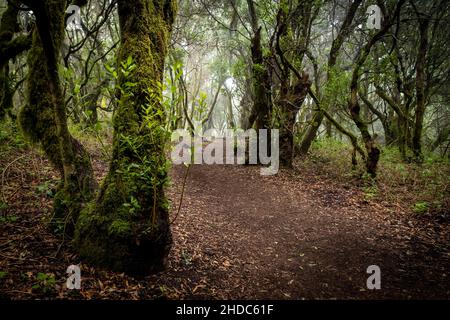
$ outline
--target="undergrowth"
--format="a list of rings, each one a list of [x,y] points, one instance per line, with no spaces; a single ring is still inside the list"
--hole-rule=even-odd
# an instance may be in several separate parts
[[[424,162],[420,164],[403,162],[397,147],[383,147],[378,167],[378,174],[375,180],[364,174],[364,167],[360,158],[357,167],[352,167],[351,160],[352,147],[348,144],[334,139],[321,139],[314,142],[309,156],[302,160],[304,166],[314,166],[320,173],[341,181],[356,183],[364,194],[364,199],[370,201],[385,200],[399,205],[409,213],[422,216],[427,215],[446,219],[450,219],[450,160],[431,153],[424,152]]]

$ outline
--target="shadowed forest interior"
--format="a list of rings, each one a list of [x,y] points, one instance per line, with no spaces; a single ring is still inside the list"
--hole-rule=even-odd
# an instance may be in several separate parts
[[[0,0],[0,299],[450,299],[450,3],[446,0],[78,0]],[[77,266],[81,272],[81,287],[68,288],[68,266]],[[381,272],[381,281],[371,286],[371,265]],[[235,136],[227,146],[230,134],[242,134],[244,151]],[[262,174],[269,165],[276,168],[270,175]],[[233,156],[241,150],[242,164]],[[223,160],[232,151],[232,164]]]

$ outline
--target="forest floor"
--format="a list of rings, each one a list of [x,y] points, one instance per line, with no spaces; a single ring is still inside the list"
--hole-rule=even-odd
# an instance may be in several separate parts
[[[82,286],[81,291],[65,289],[66,270],[69,265],[80,263],[69,241],[54,236],[46,225],[51,214],[52,196],[58,177],[46,159],[38,152],[27,147],[3,149],[0,159],[1,191],[2,202],[0,228],[0,298],[25,299],[48,298],[104,299],[266,299],[340,298],[349,299],[367,299],[450,298],[450,222],[418,217],[408,212],[400,203],[367,199],[355,180],[338,180],[326,174],[318,167],[303,164],[299,161],[293,170],[282,170],[277,176],[261,177],[258,166],[206,165],[192,166],[186,183],[186,189],[180,213],[172,225],[173,244],[166,271],[141,279],[81,264]],[[175,166],[171,171],[172,184],[168,191],[174,219],[178,207],[186,166]],[[369,265],[378,265],[381,269],[381,290],[368,290],[365,282],[369,276],[366,272]],[[99,151],[93,151],[94,168],[99,180],[106,174],[109,165],[100,158]]]

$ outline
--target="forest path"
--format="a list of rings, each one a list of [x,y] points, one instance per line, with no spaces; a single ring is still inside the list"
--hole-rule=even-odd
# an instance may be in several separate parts
[[[29,299],[37,298],[100,299],[153,299],[157,298],[180,299],[228,299],[375,298],[450,298],[448,275],[450,268],[450,234],[447,224],[430,224],[402,211],[401,207],[389,201],[367,200],[354,180],[342,181],[321,172],[314,166],[297,166],[292,170],[283,170],[275,176],[262,177],[258,166],[196,165],[191,167],[180,214],[172,225],[173,243],[166,271],[141,279],[83,264],[70,243],[53,234],[46,222],[52,214],[52,187],[57,185],[59,177],[47,160],[35,151],[26,149],[10,152],[0,160],[0,167],[7,168],[1,194],[8,199],[8,208],[1,210],[0,231],[0,298]],[[171,203],[171,220],[176,216],[186,169],[183,165],[171,168],[171,186],[166,190]],[[66,289],[66,268],[72,264],[81,264],[82,287],[80,292]],[[366,287],[368,265],[378,265],[381,269],[381,290],[369,291]],[[40,287],[33,289],[42,274],[54,277],[57,283],[44,293]],[[93,163],[98,180],[104,177],[109,165],[96,154]]]
[[[259,174],[259,167],[253,166],[209,165],[193,165],[190,170],[181,212],[173,226],[174,244],[168,275],[175,281],[178,271],[191,280],[191,298],[207,297],[230,298],[369,298],[450,297],[448,282],[449,262],[448,252],[440,252],[424,239],[414,236],[408,225],[391,216],[383,206],[365,201],[357,188],[347,185],[334,185],[294,171],[285,171],[275,176],[264,177]],[[172,212],[177,210],[185,166],[175,166],[172,171],[172,186],[169,193],[172,203]],[[366,272],[369,265],[379,265],[382,275],[381,290],[367,290],[366,281],[369,276]]]

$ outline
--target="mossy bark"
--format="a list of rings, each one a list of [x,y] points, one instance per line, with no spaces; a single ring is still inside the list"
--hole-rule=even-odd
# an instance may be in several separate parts
[[[423,125],[426,108],[426,102],[427,98],[426,89],[426,70],[428,43],[428,33],[430,21],[429,17],[424,16],[419,18],[419,32],[420,36],[416,67],[416,102],[415,121],[412,140],[412,148],[414,155],[414,160],[419,163],[423,162],[422,145],[422,137]]]
[[[119,86],[122,90],[118,97],[118,108],[115,112],[113,122],[114,126],[113,155],[109,172],[103,184],[97,200],[84,210],[79,218],[75,235],[75,244],[79,251],[80,256],[90,263],[133,274],[146,274],[158,271],[164,267],[172,243],[167,202],[164,193],[164,185],[167,180],[167,161],[165,154],[167,135],[162,128],[166,120],[163,107],[160,102],[164,63],[176,8],[175,1],[119,0],[118,4],[121,35],[121,44],[118,57],[119,65],[131,56],[137,68],[127,77],[123,76],[119,81]]]
[[[10,83],[9,76],[9,68],[7,64],[3,65],[0,64],[0,122],[5,118],[6,114],[12,110],[13,106],[13,96]]]
[[[296,118],[308,93],[311,83],[309,76],[306,72],[302,71],[302,63],[305,53],[295,53],[297,61],[295,66],[285,55],[283,48],[286,44],[294,41],[293,34],[298,32],[302,35],[298,37],[300,42],[306,46],[308,36],[306,31],[311,20],[311,8],[312,2],[307,2],[304,7],[300,26],[291,25],[287,18],[288,14],[286,10],[288,7],[286,1],[281,1],[277,17],[277,23],[278,27],[275,33],[275,50],[276,56],[279,61],[280,73],[280,94],[277,102],[278,108],[277,120],[280,132],[280,139],[279,152],[281,165],[287,167],[292,167],[294,155],[294,139]]]
[[[270,129],[271,125],[271,114],[272,110],[271,101],[271,84],[270,75],[264,60],[261,43],[261,28],[259,28],[252,39],[252,47],[251,45],[252,59],[253,86],[254,94],[254,109],[256,113],[255,125],[256,129]]]
[[[258,16],[254,0],[247,0],[248,13],[252,30],[251,47],[251,76],[253,105],[244,124],[244,128],[247,129],[253,127],[257,130],[258,140],[258,150],[260,146],[259,130],[264,129],[269,130],[271,127],[272,113],[273,109],[272,100],[272,94],[271,85],[272,83],[270,70],[266,61],[266,58],[263,53],[262,34],[262,28],[260,25]],[[268,131],[266,150],[270,154],[271,142],[270,130]]]
[[[367,154],[367,156],[365,160],[366,164],[366,169],[367,173],[373,177],[376,177],[377,166],[380,156],[380,150],[376,144],[374,137],[372,137],[370,133],[367,125],[362,118],[360,114],[360,106],[355,94],[353,94],[349,102],[349,108],[351,116],[355,124],[359,130],[361,134],[362,139],[364,143]]]
[[[29,72],[27,82],[27,104],[20,109],[19,116],[19,123],[24,133],[31,141],[40,145],[51,162],[60,173],[63,178],[55,198],[53,222],[64,225],[66,233],[71,234],[80,210],[85,202],[91,199],[95,186],[95,181],[89,155],[84,148],[68,131],[64,100],[59,80],[57,62],[60,57],[60,50],[64,35],[64,14],[67,2],[65,1],[49,0],[32,4],[36,17],[36,28],[33,32],[32,47],[28,56]]]
[[[8,6],[4,13],[2,14],[0,28],[0,122],[8,112],[12,116],[11,111],[13,107],[13,93],[9,77],[9,60],[31,47],[31,38],[27,36],[18,36],[13,39],[14,34],[20,30],[17,20],[19,9],[14,6],[8,5]]]
[[[348,106],[352,119],[356,126],[358,128],[365,146],[367,157],[365,156],[366,170],[369,175],[375,178],[376,176],[377,165],[380,157],[380,150],[377,145],[375,140],[370,133],[368,126],[361,115],[361,108],[358,97],[360,71],[369,54],[372,47],[384,33],[380,31],[372,37],[360,52],[354,69],[352,74],[352,78],[350,86],[350,98],[348,102]],[[387,28],[382,31],[387,32]]]
[[[280,163],[286,167],[292,167],[294,156],[294,138],[296,117],[302,106],[311,85],[308,74],[304,73],[302,79],[298,79],[295,85],[287,86],[281,90],[280,102],[279,100],[281,115],[280,120]]]
[[[255,32],[251,41],[252,74],[253,88],[253,110],[249,118],[249,126],[253,127],[257,130],[258,140],[258,150],[260,146],[259,130],[264,129],[268,130],[266,149],[269,155],[271,152],[271,137],[270,133],[272,113],[272,97],[270,73],[263,56],[261,37],[261,26]],[[259,150],[258,152],[258,158],[259,156]]]

